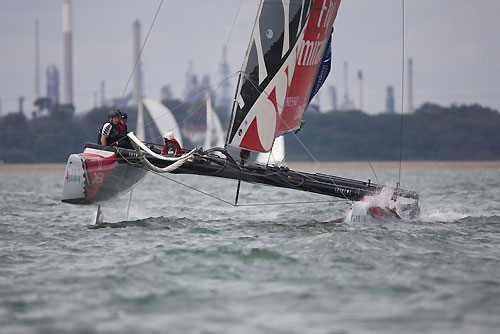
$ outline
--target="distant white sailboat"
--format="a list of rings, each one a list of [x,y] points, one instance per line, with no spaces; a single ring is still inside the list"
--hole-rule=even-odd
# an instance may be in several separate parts
[[[180,129],[176,120],[170,109],[158,101],[150,98],[146,98],[141,101],[144,107],[142,111],[143,123],[142,128],[140,125],[140,120],[141,114],[139,111],[138,122],[138,129],[144,131],[142,134],[138,131],[139,138],[147,142],[150,141],[157,141],[164,134],[169,131],[173,131],[175,139],[176,139],[182,147],[182,137]]]
[[[206,110],[206,129],[205,138],[203,146],[206,149],[214,147],[224,147],[225,143],[225,134],[223,130],[222,125],[219,118],[216,113],[213,109],[210,96],[207,97]]]
[[[274,144],[271,151],[264,153],[260,153],[257,155],[256,162],[263,164],[279,166],[284,165],[285,153],[285,145],[284,136],[280,136],[275,138]]]

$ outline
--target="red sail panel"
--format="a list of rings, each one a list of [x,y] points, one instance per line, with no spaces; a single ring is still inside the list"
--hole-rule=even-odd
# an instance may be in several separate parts
[[[308,104],[310,95],[338,10],[340,0],[288,0],[284,1],[262,0],[244,63],[233,111],[233,116],[227,141],[229,145],[261,152],[268,152],[272,147],[277,134],[291,131],[299,127],[305,110]]]
[[[285,99],[278,129],[280,133],[289,131],[299,127],[308,104],[312,88],[313,87],[320,64],[331,33],[333,24],[340,4],[340,0],[319,0],[314,1],[310,16],[305,29],[303,38],[299,40],[296,46],[296,57],[295,67],[288,91]]]

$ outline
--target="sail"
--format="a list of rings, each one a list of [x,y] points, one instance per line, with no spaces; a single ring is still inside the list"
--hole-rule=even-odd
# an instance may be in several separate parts
[[[256,162],[264,164],[273,165],[283,165],[285,157],[285,145],[284,136],[280,136],[275,139],[274,144],[271,151],[264,153],[262,152],[257,155]]]
[[[182,138],[180,129],[175,118],[170,110],[164,105],[158,101],[146,98],[142,102],[144,105],[143,116],[144,130],[145,134],[144,141],[155,141],[157,142],[162,141],[162,135],[169,131],[173,132],[175,138],[182,147]]]
[[[267,152],[272,148],[275,137],[299,128],[325,53],[340,3],[340,0],[261,0],[250,42],[244,61],[237,90],[227,144],[244,149],[261,152]]]
[[[206,108],[206,128],[205,139],[203,147],[206,149],[213,147],[224,147],[225,140],[224,139],[225,135],[219,118],[214,110],[213,111],[210,95],[207,99]]]

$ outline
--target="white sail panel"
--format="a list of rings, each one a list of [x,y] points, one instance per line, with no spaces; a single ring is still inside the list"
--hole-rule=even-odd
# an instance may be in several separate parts
[[[181,132],[176,120],[169,108],[168,108],[157,100],[147,98],[142,101],[146,109],[142,112],[146,112],[150,115],[151,120],[159,131],[160,135],[162,135],[169,131],[172,131],[176,140],[178,141],[182,148],[183,147]],[[145,124],[146,129],[150,124]]]

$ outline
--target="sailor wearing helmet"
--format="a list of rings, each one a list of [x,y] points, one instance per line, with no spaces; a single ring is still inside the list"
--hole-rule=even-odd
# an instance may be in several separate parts
[[[120,130],[118,125],[121,120],[121,115],[120,111],[117,107],[109,113],[109,121],[104,123],[101,127],[98,136],[98,144],[105,146],[114,144],[121,138],[120,134]]]
[[[176,157],[180,157],[182,153],[182,150],[179,143],[178,142],[174,137],[174,136],[173,132],[169,131],[163,135],[164,141],[163,151],[163,155],[171,156]]]

